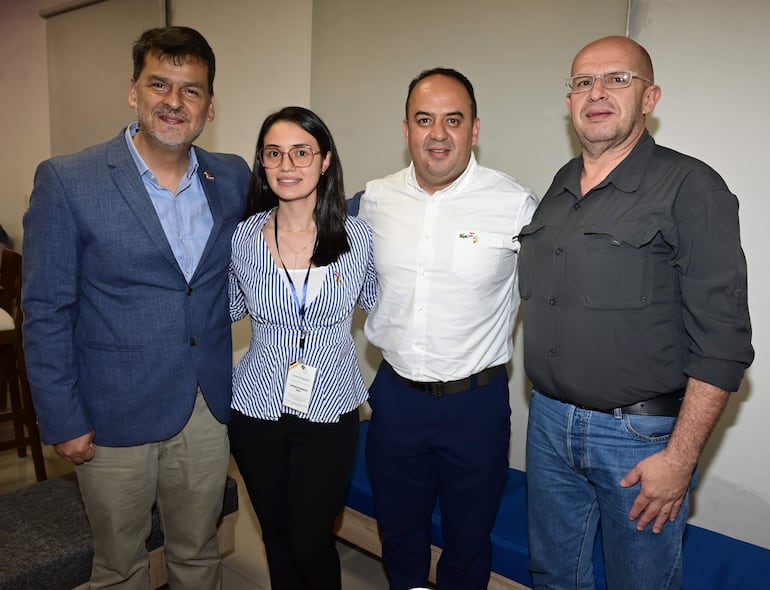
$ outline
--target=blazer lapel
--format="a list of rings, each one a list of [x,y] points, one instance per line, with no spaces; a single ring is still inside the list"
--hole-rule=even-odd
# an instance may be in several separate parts
[[[194,147],[198,161],[198,168],[197,173],[206,196],[213,219],[213,225],[205,247],[192,279],[201,272],[205,265],[209,254],[214,246],[221,230],[223,222],[223,212],[222,201],[219,192],[217,180],[215,174],[209,167],[209,163],[203,151]]]
[[[107,161],[111,171],[113,180],[136,217],[143,226],[150,239],[173,268],[183,277],[183,274],[177,262],[154,207],[147,192],[132,156],[125,142],[124,130],[108,147]]]

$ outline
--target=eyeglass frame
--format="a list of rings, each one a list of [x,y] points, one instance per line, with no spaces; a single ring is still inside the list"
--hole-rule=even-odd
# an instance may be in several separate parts
[[[258,159],[264,169],[275,169],[280,167],[283,161],[284,156],[288,156],[290,161],[295,168],[305,168],[310,167],[313,163],[315,156],[321,154],[321,150],[317,151],[313,150],[311,145],[305,144],[303,145],[297,145],[284,152],[276,147],[262,148],[258,151]],[[297,165],[291,155],[291,151],[306,148],[312,155],[309,163],[305,165]],[[266,149],[279,152],[282,156],[275,166],[266,166],[263,157],[263,151]]]
[[[619,70],[617,71],[605,72],[597,76],[590,74],[579,74],[575,76],[571,76],[565,79],[565,85],[570,89],[570,93],[583,93],[591,91],[595,85],[597,79],[601,79],[603,88],[607,88],[604,81],[604,76],[615,74],[629,74],[629,81],[627,85],[615,87],[615,88],[610,87],[609,90],[617,90],[630,87],[635,78],[653,85],[652,81],[641,77],[638,73],[630,70]],[[590,86],[584,89],[576,90],[573,87],[574,80],[577,78],[585,78],[590,77],[592,81]]]

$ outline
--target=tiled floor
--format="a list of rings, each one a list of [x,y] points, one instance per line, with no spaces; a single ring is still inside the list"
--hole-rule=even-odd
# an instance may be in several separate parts
[[[236,529],[235,551],[223,559],[223,590],[269,590],[270,586],[264,551],[260,535],[258,523],[251,508],[238,472],[232,461],[229,473],[238,480],[240,504]],[[364,553],[338,542],[338,548],[342,565],[342,585],[344,590],[387,590],[387,582],[380,562]],[[36,482],[31,457],[18,458],[14,450],[0,451],[0,493],[11,491]],[[51,447],[45,447],[44,452],[48,477],[55,477],[71,471],[71,466],[58,458]]]

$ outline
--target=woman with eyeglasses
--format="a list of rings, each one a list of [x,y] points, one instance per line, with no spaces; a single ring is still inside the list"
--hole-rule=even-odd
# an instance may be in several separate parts
[[[340,589],[340,566],[333,535],[334,520],[343,507],[358,438],[358,408],[367,398],[350,329],[355,304],[367,312],[373,307],[377,293],[370,228],[361,220],[347,216],[341,164],[332,136],[323,121],[312,111],[299,107],[287,107],[267,117],[259,133],[248,198],[247,219],[240,223],[233,236],[230,276],[230,311],[233,322],[249,314],[253,333],[248,351],[233,371],[233,417],[229,428],[231,448],[261,526],[273,590]]]

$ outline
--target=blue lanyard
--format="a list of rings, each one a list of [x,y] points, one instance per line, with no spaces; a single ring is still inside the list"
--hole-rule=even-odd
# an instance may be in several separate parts
[[[304,349],[307,332],[305,328],[305,324],[306,302],[310,271],[313,262],[309,263],[304,280],[302,296],[302,301],[299,300],[298,294],[292,278],[287,269],[280,253],[278,238],[278,212],[276,208],[274,216],[274,229],[276,250],[289,284],[295,303],[297,307],[300,319],[300,339],[299,346],[300,350],[299,361],[302,362],[302,353]]]

